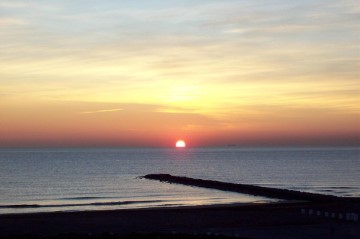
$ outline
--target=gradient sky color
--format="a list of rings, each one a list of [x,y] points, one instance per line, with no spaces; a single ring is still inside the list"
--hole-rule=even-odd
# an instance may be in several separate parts
[[[360,137],[360,44],[360,6],[356,0],[246,0],[242,1],[228,0],[219,1],[209,0],[190,1],[140,0],[109,1],[91,0],[38,1],[1,0],[0,8],[0,147],[31,146],[173,146],[177,139],[184,139],[188,146],[259,145],[309,145],[358,146]]]

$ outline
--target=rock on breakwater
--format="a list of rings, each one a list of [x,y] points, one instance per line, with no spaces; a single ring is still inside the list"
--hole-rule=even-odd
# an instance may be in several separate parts
[[[352,198],[340,197],[332,195],[326,195],[299,191],[284,189],[272,188],[260,186],[245,184],[240,184],[217,181],[192,178],[180,176],[175,176],[168,174],[150,174],[140,177],[141,178],[152,180],[155,180],[163,182],[181,184],[183,185],[200,187],[232,192],[236,192],[246,194],[257,196],[261,196],[271,198],[290,200],[301,200],[315,202],[359,202],[360,200],[359,198]]]

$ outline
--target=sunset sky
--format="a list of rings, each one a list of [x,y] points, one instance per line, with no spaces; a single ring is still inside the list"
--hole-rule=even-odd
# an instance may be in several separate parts
[[[230,144],[242,146],[289,146],[293,145],[334,146],[355,146],[360,144],[360,6],[356,0],[221,0],[172,0],[132,0],[112,1],[92,0],[34,1],[0,0],[0,147],[29,146],[173,146],[177,139],[184,139],[188,146],[222,146]]]

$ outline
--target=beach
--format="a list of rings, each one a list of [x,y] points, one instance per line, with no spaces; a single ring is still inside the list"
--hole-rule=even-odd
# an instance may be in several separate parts
[[[16,236],[29,236],[43,238],[58,236],[76,238],[90,237],[105,235],[120,238],[136,233],[151,235],[150,233],[160,233],[164,235],[181,235],[181,238],[189,238],[195,235],[204,235],[208,237],[221,236],[253,238],[359,238],[360,234],[359,222],[347,221],[345,217],[341,219],[337,218],[325,217],[323,212],[337,212],[335,213],[355,212],[360,213],[360,204],[354,204],[340,205],[336,203],[281,202],[283,203],[255,204],[239,204],[221,205],[148,209],[136,209],[105,211],[65,212],[0,215],[0,237],[9,238]],[[309,210],[313,210],[313,215],[308,215]],[[321,216],[316,215],[317,211],[322,212]]]

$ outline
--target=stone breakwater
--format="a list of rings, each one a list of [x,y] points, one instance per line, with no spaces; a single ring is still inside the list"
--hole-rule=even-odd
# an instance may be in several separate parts
[[[299,191],[284,189],[272,188],[253,185],[245,184],[240,184],[208,180],[199,179],[179,176],[173,176],[169,174],[150,174],[140,177],[145,179],[161,181],[162,182],[172,183],[186,185],[220,190],[224,191],[235,192],[252,195],[278,199],[291,200],[297,200],[315,202],[360,202],[360,198],[356,198],[340,197],[332,195],[326,195]]]

